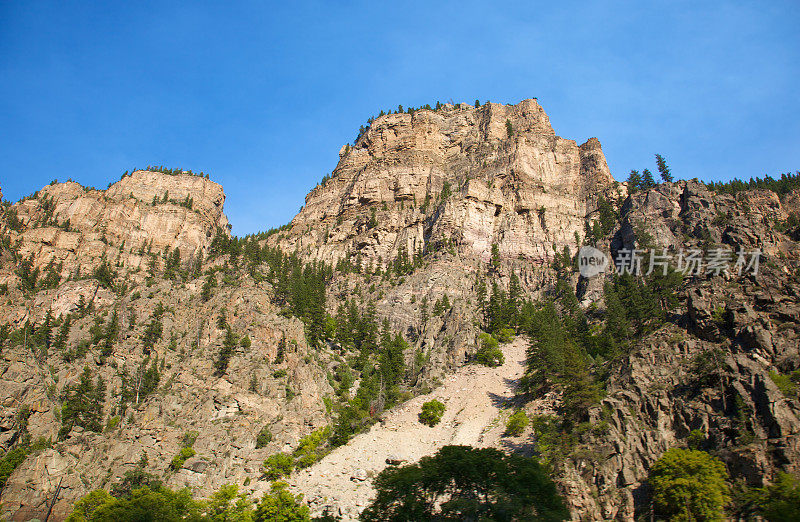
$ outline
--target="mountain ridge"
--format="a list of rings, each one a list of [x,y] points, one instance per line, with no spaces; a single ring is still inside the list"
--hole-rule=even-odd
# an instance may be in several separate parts
[[[65,479],[52,518],[65,519],[73,502],[95,488],[118,488],[146,454],[144,469],[176,488],[187,484],[197,496],[207,496],[227,482],[252,495],[269,490],[260,465],[270,454],[295,452],[306,436],[331,425],[342,439],[365,430],[411,397],[428,393],[460,367],[474,362],[483,342],[480,333],[511,325],[523,333],[528,326],[499,317],[506,308],[522,316],[525,304],[554,300],[565,321],[571,308],[564,289],[580,304],[580,314],[595,331],[605,325],[611,275],[585,279],[574,267],[572,252],[591,243],[609,256],[623,248],[707,249],[715,247],[763,251],[762,273],[744,276],[697,274],[670,287],[676,301],[654,329],[637,336],[616,356],[587,354],[586,372],[607,394],[581,409],[586,432],[567,432],[575,446],[553,456],[539,443],[548,433],[530,428],[520,440],[553,462],[557,480],[576,520],[633,519],[648,510],[647,468],[669,447],[686,445],[691,430],[702,430],[708,446],[753,488],[770,482],[778,471],[796,471],[800,432],[798,396],[785,394],[772,379],[799,369],[798,236],[799,189],[781,195],[760,189],[725,195],[695,181],[677,181],[639,189],[613,180],[597,139],[578,144],[558,137],[535,99],[514,104],[457,105],[378,117],[342,155],[332,177],[310,191],[303,208],[287,226],[243,238],[230,236],[221,186],[197,175],[137,171],[100,192],[71,182],[46,186],[32,197],[4,207],[0,223],[0,328],[0,447],[6,450],[43,436],[52,443],[31,450],[2,488],[3,513],[14,521],[41,514],[55,495],[54,477]],[[66,419],[86,368],[91,388],[103,378],[99,418]],[[308,496],[318,514],[327,509],[352,516],[365,507]],[[560,417],[566,388],[551,382],[552,411]],[[707,355],[720,353],[717,365],[704,375],[693,370]],[[538,414],[530,393],[517,396],[521,410]],[[174,467],[170,462],[187,444],[195,454]],[[265,430],[270,434],[264,446],[256,441]],[[356,408],[361,392],[368,407]]]

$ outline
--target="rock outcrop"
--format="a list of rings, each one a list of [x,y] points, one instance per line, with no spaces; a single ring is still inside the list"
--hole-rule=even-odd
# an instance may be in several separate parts
[[[71,181],[51,184],[38,191],[35,198],[29,197],[11,206],[23,228],[20,232],[7,230],[12,241],[22,240],[20,252],[24,257],[33,256],[35,266],[43,268],[52,262],[60,267],[62,277],[66,277],[79,268],[85,273],[100,264],[102,259],[131,271],[147,268],[147,253],[178,249],[184,258],[206,253],[217,229],[229,233],[228,221],[223,212],[225,196],[220,185],[205,178],[189,174],[171,175],[147,171],[134,171],[104,191],[85,187]]]
[[[616,189],[598,139],[592,138],[580,146],[556,135],[545,112],[536,100],[527,100],[512,106],[488,103],[478,108],[462,104],[434,111],[421,109],[411,114],[392,114],[378,117],[342,156],[330,179],[309,192],[304,206],[278,244],[287,249],[298,248],[303,255],[333,264],[351,254],[360,253],[363,263],[384,268],[403,250],[409,254],[431,251],[453,243],[460,253],[489,262],[492,245],[496,243],[503,258],[539,260],[551,258],[554,247],[560,252],[564,245],[575,246],[575,234],[583,235],[586,215],[594,211],[597,197]]]
[[[261,464],[271,453],[292,452],[311,431],[331,425],[367,376],[365,363],[380,361],[378,353],[362,352],[338,330],[373,312],[374,335],[399,332],[408,344],[398,397],[487,392],[440,384],[452,376],[480,376],[502,391],[514,386],[525,348],[519,338],[512,346],[514,373],[459,368],[475,359],[489,294],[515,291],[518,302],[552,296],[559,279],[574,289],[595,328],[602,320],[605,275],[586,280],[571,268],[570,257],[588,238],[607,255],[636,248],[761,250],[763,257],[759,274],[703,273],[683,279],[667,321],[611,361],[593,360],[592,372],[602,376],[606,396],[588,411],[585,428],[557,465],[557,479],[576,520],[633,520],[648,512],[647,469],[668,447],[685,446],[693,429],[705,435],[704,447],[720,456],[734,476],[754,486],[770,482],[778,471],[795,471],[800,458],[800,400],[774,381],[800,369],[799,229],[787,218],[800,210],[800,190],[780,196],[765,189],[722,194],[695,180],[663,184],[631,195],[611,176],[598,139],[581,144],[558,137],[535,99],[513,104],[451,105],[377,117],[352,146],[343,146],[335,172],[308,194],[305,206],[287,227],[242,241],[230,237],[221,186],[202,177],[138,171],[103,190],[58,182],[13,205],[2,204],[0,235],[0,453],[31,441],[30,453],[2,487],[0,516],[19,521],[42,516],[62,483],[51,520],[64,520],[73,502],[93,489],[119,487],[128,471],[141,470],[203,498],[227,482],[250,494],[268,491]],[[376,423],[354,443],[288,480],[321,513],[326,506],[354,518],[369,498],[374,471],[423,456],[396,448],[392,418],[413,433],[418,397],[384,412],[382,391],[364,415]],[[453,440],[537,452],[539,435],[531,428],[511,443],[502,440],[493,408],[481,397],[461,397],[452,404],[474,404],[481,414],[457,411],[436,432]],[[63,406],[85,372],[104,383],[98,408],[103,425],[73,426],[64,423]],[[517,396],[513,404],[533,414],[558,414],[561,391],[556,387],[544,397]],[[290,281],[303,286],[303,273],[323,273],[312,292],[326,297],[319,308],[291,297]],[[358,450],[361,459],[338,471],[333,462]],[[171,463],[186,444],[193,445],[194,456]],[[426,448],[433,452],[445,439],[434,437]],[[342,482],[328,487],[318,472]],[[390,442],[370,449],[369,438]],[[346,389],[340,381],[348,375],[356,382]],[[601,220],[600,198],[609,204]],[[338,494],[352,486],[359,495]]]

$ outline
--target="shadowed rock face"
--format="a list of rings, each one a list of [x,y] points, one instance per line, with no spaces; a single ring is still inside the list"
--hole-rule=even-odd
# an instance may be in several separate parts
[[[567,244],[575,246],[575,232],[583,236],[585,216],[593,210],[597,195],[613,191],[614,183],[598,140],[593,138],[579,147],[574,141],[557,137],[537,100],[526,100],[516,105],[486,104],[478,108],[463,104],[436,111],[419,110],[411,114],[395,114],[378,117],[351,148],[342,149],[340,161],[328,182],[313,189],[279,245],[289,248],[299,247],[304,256],[333,263],[355,251],[361,254],[365,262],[385,265],[402,249],[409,253],[432,250],[443,243],[455,244],[461,254],[488,261],[493,242],[498,244],[502,257],[544,259]]]

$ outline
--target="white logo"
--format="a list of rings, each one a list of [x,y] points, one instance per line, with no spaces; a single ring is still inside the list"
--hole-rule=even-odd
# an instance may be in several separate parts
[[[586,278],[590,278],[603,272],[608,265],[608,258],[602,251],[590,246],[583,246],[578,253],[579,270],[581,275]]]

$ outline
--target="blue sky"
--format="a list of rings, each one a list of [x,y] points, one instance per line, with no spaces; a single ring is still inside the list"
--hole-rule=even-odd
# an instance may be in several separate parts
[[[654,168],[653,153],[665,155],[676,177],[718,180],[800,170],[800,40],[797,35],[799,2],[439,2],[225,2],[0,2],[0,183],[5,199],[15,200],[58,178],[103,188],[129,168],[155,164],[207,171],[226,188],[226,212],[239,235],[287,223],[303,204],[305,193],[336,166],[338,148],[353,139],[367,118],[383,109],[451,100],[514,102],[537,96],[559,135],[579,141],[598,136],[615,177],[623,180],[630,169]]]

